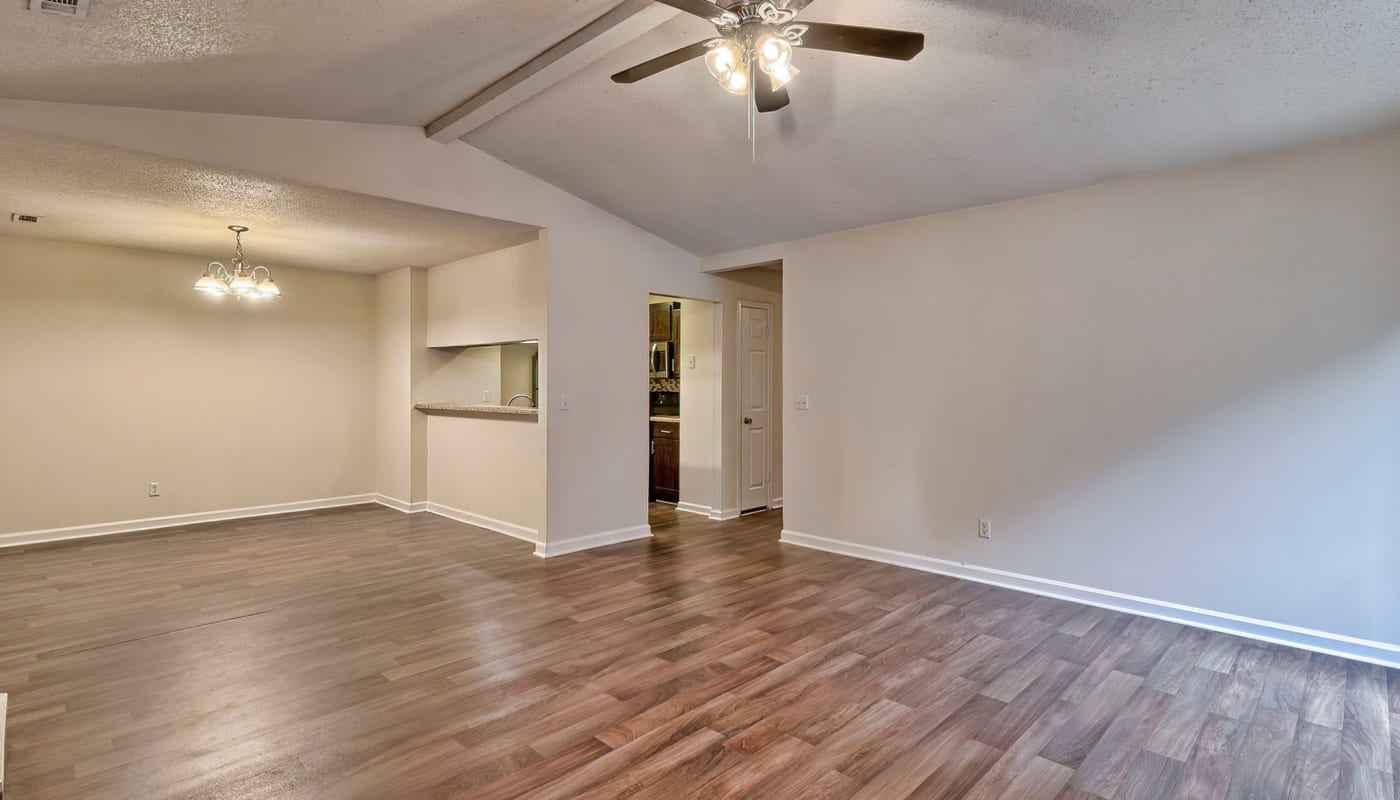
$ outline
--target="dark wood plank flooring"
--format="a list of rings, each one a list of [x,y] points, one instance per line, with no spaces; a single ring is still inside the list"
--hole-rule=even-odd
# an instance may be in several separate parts
[[[0,691],[11,694],[7,798],[94,798],[729,798],[1077,798],[1318,798],[1400,800],[1400,674],[1385,669],[997,588],[779,545],[780,516],[774,511],[721,525],[658,506],[653,511],[654,539],[542,562],[521,542],[438,518],[364,507],[0,552]]]

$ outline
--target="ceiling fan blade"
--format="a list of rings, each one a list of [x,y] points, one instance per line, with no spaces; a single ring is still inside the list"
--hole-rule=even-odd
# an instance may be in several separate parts
[[[754,88],[755,92],[755,102],[757,110],[762,113],[776,111],[787,106],[791,101],[786,88],[773,89],[770,81],[767,75],[760,73],[755,76]]]
[[[720,16],[726,10],[706,0],[656,0],[664,4],[707,20]]]
[[[707,39],[672,51],[612,75],[611,79],[616,83],[627,84],[633,83],[668,69],[704,55],[709,49]]]
[[[924,45],[924,33],[824,23],[804,22],[808,29],[802,36],[800,47],[908,61],[921,52]]]

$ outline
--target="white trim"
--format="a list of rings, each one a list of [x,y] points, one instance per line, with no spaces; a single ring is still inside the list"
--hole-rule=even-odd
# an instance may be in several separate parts
[[[535,529],[473,513],[429,501],[426,505],[426,511],[433,514],[536,544],[540,543],[539,532]]]
[[[537,557],[549,558],[595,548],[631,541],[649,538],[652,536],[650,526],[646,524],[594,534],[558,542],[538,542],[534,553]]]
[[[0,693],[0,796],[3,796],[5,765],[5,733],[8,704],[8,695],[4,693]]]
[[[404,513],[422,513],[428,510],[426,501],[422,501],[411,503],[381,493],[375,495],[375,502],[379,504]]]
[[[944,575],[1152,618],[1393,668],[1400,668],[1400,645],[1363,639],[1122,593],[893,550],[783,530],[779,541],[792,545]]]
[[[779,496],[770,500],[769,509],[778,509],[783,507],[783,496]]]
[[[714,510],[709,507],[694,503],[684,502],[678,502],[676,505],[677,510],[689,513],[703,515],[708,517],[714,513]]]
[[[726,521],[738,518],[741,514],[740,509],[735,508],[729,509],[711,509],[709,516],[711,520],[720,521]]]
[[[140,532],[229,520],[259,517],[322,509],[374,503],[377,497],[373,493],[329,498],[202,512],[20,532],[0,534],[0,548],[22,546],[42,543],[81,539],[126,533]]]

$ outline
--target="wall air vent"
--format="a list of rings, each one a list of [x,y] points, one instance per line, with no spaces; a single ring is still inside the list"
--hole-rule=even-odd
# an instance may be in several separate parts
[[[41,219],[39,216],[15,213],[11,213],[11,221],[19,223],[38,223]]]
[[[84,17],[88,15],[89,0],[29,0],[29,10],[34,11],[70,17]]]

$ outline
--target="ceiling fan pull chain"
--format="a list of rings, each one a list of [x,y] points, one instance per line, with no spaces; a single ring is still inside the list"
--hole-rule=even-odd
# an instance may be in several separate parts
[[[756,73],[753,59],[749,61],[750,81],[750,90],[747,98],[748,128],[749,137],[751,144],[751,163],[756,163],[756,108],[757,104]]]

